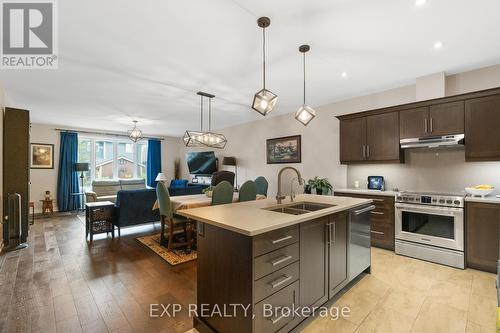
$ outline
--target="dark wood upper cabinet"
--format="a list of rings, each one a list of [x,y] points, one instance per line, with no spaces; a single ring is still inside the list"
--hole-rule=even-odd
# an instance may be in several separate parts
[[[467,161],[487,161],[500,160],[500,136],[498,132],[500,125],[500,95],[491,96],[467,100],[465,102],[465,144],[466,148],[465,153]]]
[[[428,131],[431,136],[440,136],[456,134],[464,134],[464,102],[462,101],[433,105],[429,109],[429,127]]]
[[[497,261],[499,257],[500,223],[500,205],[482,203],[468,202],[466,205],[466,249],[467,267],[483,270],[495,273],[497,273]]]
[[[428,124],[429,116],[429,107],[421,107],[419,108],[409,109],[402,111],[401,110],[399,114],[400,128],[400,139],[411,138],[418,138],[426,136],[429,134]]]
[[[387,113],[376,115],[366,117],[367,141],[366,156],[369,161],[383,161],[400,160],[399,130],[399,117],[397,112],[390,112],[392,113]]]
[[[349,119],[340,121],[340,159],[342,163],[365,161],[366,151],[366,118],[364,117],[357,118]]]
[[[500,136],[498,130],[500,123],[500,88],[486,90],[395,106],[344,115],[336,117],[340,120],[340,162],[346,164],[385,162],[404,162],[404,154],[400,148],[399,139],[422,138],[460,134],[465,134],[465,155],[466,161],[500,161]]]
[[[370,116],[340,120],[340,149],[341,163],[347,164],[352,163],[381,162],[400,162],[402,157],[399,142],[399,116],[398,112],[393,112]]]

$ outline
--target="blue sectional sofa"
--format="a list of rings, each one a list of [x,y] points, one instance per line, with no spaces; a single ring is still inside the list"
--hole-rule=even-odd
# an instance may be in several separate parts
[[[140,189],[138,190],[121,190],[117,192],[117,197],[115,205],[116,209],[116,225],[118,228],[120,234],[120,228],[135,225],[160,221],[159,210],[152,210],[154,204],[157,198],[155,189]]]

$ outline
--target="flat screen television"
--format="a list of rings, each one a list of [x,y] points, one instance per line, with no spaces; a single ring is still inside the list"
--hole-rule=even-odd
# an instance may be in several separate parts
[[[195,175],[211,175],[217,171],[217,163],[214,151],[208,151],[206,152],[190,152],[186,153],[186,159],[189,171],[190,174]]]

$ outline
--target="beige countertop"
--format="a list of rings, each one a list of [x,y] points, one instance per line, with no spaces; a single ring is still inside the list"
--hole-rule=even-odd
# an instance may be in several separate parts
[[[500,198],[499,198],[494,195],[489,195],[485,197],[477,197],[467,196],[465,199],[466,202],[472,202],[487,203],[500,204]]]
[[[294,201],[296,203],[305,201],[309,202],[331,204],[335,206],[299,215],[295,215],[270,211],[262,208],[277,206],[276,200],[269,198],[261,200],[252,201],[222,205],[179,210],[175,213],[189,218],[232,231],[249,236],[253,236],[274,230],[279,229],[317,218],[371,203],[372,201],[368,199],[351,198],[347,197],[323,196],[308,194],[301,194],[296,197]],[[282,205],[287,205],[291,203],[289,196],[283,201]]]
[[[350,188],[348,189],[334,189],[334,192],[358,194],[371,195],[386,196],[395,197],[397,193],[398,192],[390,191],[385,191],[375,190],[363,189],[359,188],[359,189]]]

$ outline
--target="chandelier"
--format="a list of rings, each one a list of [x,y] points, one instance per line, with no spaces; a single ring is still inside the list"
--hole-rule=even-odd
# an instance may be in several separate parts
[[[127,134],[130,140],[134,142],[136,142],[144,138],[141,130],[137,128],[137,122],[139,121],[133,120],[134,126],[132,130],[127,131]]]
[[[183,138],[184,143],[186,147],[199,148],[207,147],[221,149],[225,148],[227,141],[226,137],[222,134],[218,133],[212,131],[212,109],[211,105],[212,99],[216,96],[214,95],[202,92],[199,92],[196,94],[200,96],[200,131],[192,130],[187,130]],[[205,96],[209,99],[208,126],[208,131],[204,131],[203,120],[203,102]]]

